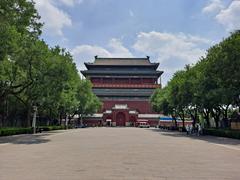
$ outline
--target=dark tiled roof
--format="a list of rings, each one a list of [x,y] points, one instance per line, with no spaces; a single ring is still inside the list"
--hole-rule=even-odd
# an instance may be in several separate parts
[[[140,70],[136,71],[137,70],[128,71],[114,70],[116,71],[106,70],[103,71],[99,70],[85,70],[80,72],[84,75],[94,75],[98,74],[105,75],[157,75],[159,76],[164,72],[160,71],[154,71],[156,70],[148,71],[138,71]]]
[[[152,63],[149,61],[149,57],[143,58],[101,58],[95,57],[95,61],[93,63],[89,63],[87,64],[98,65],[134,65],[132,66],[141,65],[152,65],[156,63]]]

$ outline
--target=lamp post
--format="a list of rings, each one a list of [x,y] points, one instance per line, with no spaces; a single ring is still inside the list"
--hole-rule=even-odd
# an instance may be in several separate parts
[[[33,106],[33,112],[34,110],[33,115],[33,120],[32,122],[33,134],[37,133],[36,132],[36,120],[37,110],[37,106]]]

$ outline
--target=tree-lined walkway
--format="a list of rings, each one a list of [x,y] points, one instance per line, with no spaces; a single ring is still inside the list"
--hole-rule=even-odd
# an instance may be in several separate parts
[[[45,133],[34,135],[24,135],[0,138],[0,179],[8,180],[23,179],[29,180],[42,179],[105,179],[137,179],[179,179],[212,179],[231,179],[235,180],[240,178],[239,168],[240,166],[240,141],[215,137],[188,137],[181,133],[173,132],[162,132],[156,129],[120,128],[87,128],[64,131],[59,131],[52,133]]]

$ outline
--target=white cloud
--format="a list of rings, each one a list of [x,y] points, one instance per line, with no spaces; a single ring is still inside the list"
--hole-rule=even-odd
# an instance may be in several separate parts
[[[75,4],[79,4],[83,2],[83,0],[57,0],[60,1],[62,4],[73,7]]]
[[[129,50],[125,47],[123,46],[122,42],[118,39],[113,38],[113,39],[110,40],[107,46],[109,48],[104,48],[100,46],[90,45],[80,45],[75,47],[71,52],[73,56],[79,70],[83,69],[84,67],[84,62],[88,62],[92,60],[93,60],[94,56],[98,55],[100,57],[133,57],[133,56]]]
[[[214,12],[215,20],[220,24],[222,24],[227,31],[233,31],[239,29],[240,29],[240,1],[238,0],[232,0],[228,6],[226,3],[224,5],[222,0],[211,0],[209,4],[202,9],[202,12],[206,14],[209,13],[213,14]]]
[[[41,17],[41,21],[44,22],[44,32],[48,34],[49,35],[54,35],[63,36],[63,29],[66,27],[70,27],[72,26],[72,22],[71,18],[67,13],[60,9],[57,5],[59,3],[64,4],[62,5],[72,6],[76,3],[80,3],[82,1],[72,0],[35,0],[36,6],[37,9]]]
[[[205,50],[212,42],[204,38],[198,37],[199,36],[188,35],[181,33],[176,34],[151,31],[153,32],[140,32],[137,36],[136,42],[134,43],[133,47],[137,52],[141,52],[143,57],[143,55],[150,55],[152,61],[160,62],[160,70],[163,70],[164,72],[162,79],[163,85],[166,85],[167,82],[177,70],[183,69],[186,64],[192,64],[198,61],[200,57],[205,55]]]
[[[78,70],[80,70],[84,69],[84,62],[88,62],[93,59],[96,55],[103,57],[111,57],[110,51],[109,53],[106,49],[105,49],[99,46],[85,45],[78,45],[80,46],[76,46],[71,52],[71,53],[73,56],[75,62],[77,66]]]
[[[133,57],[132,53],[125,47],[123,46],[122,42],[118,39],[112,38],[114,39],[111,39],[108,45],[109,48],[111,53],[112,57]]]
[[[133,46],[134,49],[143,53],[152,55],[157,57],[160,62],[171,58],[182,59],[187,63],[193,63],[197,61],[200,56],[204,55],[204,49],[201,49],[200,46],[211,43],[209,40],[197,36],[187,35],[180,33],[178,34],[164,33],[152,31],[152,32],[145,33],[147,32],[140,32],[137,37],[137,40]]]
[[[224,8],[224,6],[221,0],[211,0],[208,5],[203,8],[202,11],[204,13],[217,13]]]
[[[222,10],[217,14],[216,19],[216,20],[226,28],[226,30],[231,31],[238,29],[240,29],[240,1],[236,0],[234,1],[232,1],[230,5],[226,8]]]

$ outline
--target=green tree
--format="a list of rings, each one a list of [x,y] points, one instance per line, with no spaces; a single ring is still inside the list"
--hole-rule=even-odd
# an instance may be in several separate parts
[[[200,112],[205,119],[208,127],[210,126],[210,119],[213,118],[218,129],[221,118],[227,120],[229,115],[228,114],[230,106],[239,107],[240,99],[240,60],[240,31],[236,31],[221,42],[211,47],[207,52],[206,57],[202,57],[194,66],[187,66],[184,70],[176,72],[173,77],[167,85],[168,93],[158,92],[152,97],[151,101],[153,106],[157,111],[167,109],[167,107],[171,107],[176,114],[184,121],[184,117],[189,114],[195,123]]]
[[[31,74],[31,64],[27,61],[25,61],[26,55],[23,59],[21,55],[24,53],[24,48],[28,46],[28,42],[34,41],[40,35],[41,31],[40,29],[42,25],[39,21],[39,17],[32,1],[20,0],[14,0],[10,1],[6,0],[2,0],[0,3],[0,34],[1,38],[0,45],[0,110],[2,115],[1,119],[3,124],[6,117],[5,112],[7,101],[8,96],[15,95],[21,93],[25,89],[32,84],[32,80],[30,81],[26,74]],[[23,63],[28,63],[26,67],[22,68]]]
[[[91,115],[96,112],[100,109],[102,105],[98,98],[96,96],[92,91],[92,86],[90,81],[88,80],[82,80],[78,88],[78,92],[77,98],[79,102],[78,109],[78,113],[81,127],[83,124],[83,118],[88,115]]]
[[[177,126],[177,120],[176,115],[174,109],[169,102],[169,86],[167,86],[162,89],[159,88],[154,91],[153,95],[152,95],[150,100],[151,104],[152,107],[155,112],[162,113],[167,116],[171,115],[173,119],[176,128]]]

